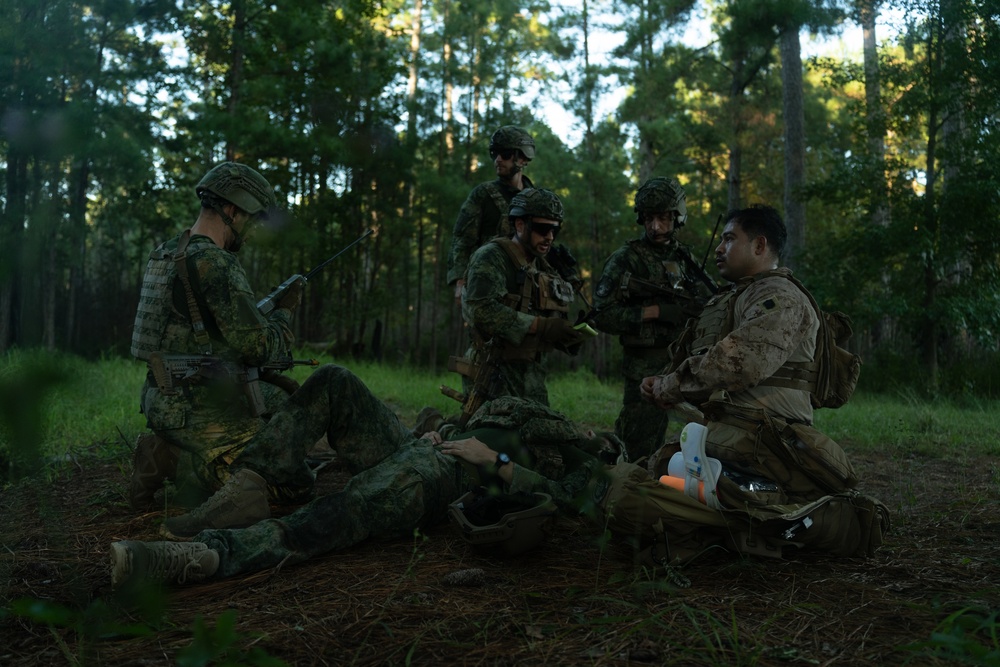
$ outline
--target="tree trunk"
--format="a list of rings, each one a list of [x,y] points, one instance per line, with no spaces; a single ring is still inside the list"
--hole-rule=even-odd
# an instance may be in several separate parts
[[[228,111],[233,130],[237,127],[237,116],[239,112],[241,100],[241,89],[245,54],[244,50],[246,26],[246,0],[233,0],[234,24],[231,48],[231,65],[229,75],[229,96]],[[236,160],[243,147],[235,145],[231,139],[236,136],[240,136],[238,132],[226,133],[229,138],[226,147],[226,159],[230,161]]]
[[[784,125],[784,210],[788,239],[785,264],[796,269],[797,259],[805,245],[805,205],[802,192],[805,181],[805,144],[803,82],[800,41],[799,36],[800,27],[796,25],[785,29],[780,38],[780,49],[782,69],[782,90]]]
[[[21,316],[24,227],[26,210],[27,178],[28,156],[13,147],[7,152],[6,189],[6,198],[0,234],[0,256],[3,260],[0,270],[0,354],[21,341]]]
[[[407,151],[413,165],[410,172],[410,182],[408,186],[406,219],[413,220],[416,195],[416,159],[418,118],[417,87],[420,69],[420,44],[422,24],[422,0],[415,0],[411,31],[408,88]],[[424,277],[424,215],[417,215],[417,245],[416,249],[417,259],[415,306],[412,319],[413,327],[413,343],[410,355],[410,363],[417,362],[421,347]],[[409,297],[409,286],[405,291]]]
[[[871,196],[871,213],[873,223],[878,226],[887,226],[890,220],[888,204],[888,195],[885,174],[885,151],[886,133],[885,112],[881,103],[880,68],[878,58],[876,34],[876,24],[878,0],[861,0],[858,11],[863,33],[863,54],[865,77],[866,117],[869,150],[872,167]]]

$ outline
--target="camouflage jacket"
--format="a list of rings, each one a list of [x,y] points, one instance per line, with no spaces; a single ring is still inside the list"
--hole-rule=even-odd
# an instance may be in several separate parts
[[[544,258],[533,258],[529,261],[520,245],[509,239],[494,239],[475,252],[471,260],[462,298],[463,317],[481,338],[497,340],[509,348],[544,349],[528,331],[535,317],[565,316],[574,297],[573,289]]]
[[[510,232],[507,214],[510,201],[519,191],[497,179],[475,186],[463,204],[455,222],[451,249],[449,254],[447,280],[449,285],[465,277],[470,259],[475,250],[491,239],[497,236],[508,236]],[[535,187],[529,178],[522,176],[523,188]]]
[[[673,242],[662,248],[649,243],[644,235],[620,247],[606,261],[601,278],[595,291],[594,304],[596,312],[593,319],[597,328],[607,333],[618,334],[625,351],[625,373],[629,378],[636,374],[628,371],[630,365],[637,365],[645,369],[650,366],[641,360],[650,360],[655,371],[663,367],[669,345],[679,335],[688,319],[696,315],[710,294],[691,274],[682,256],[690,257],[687,247]],[[681,292],[687,299],[667,294],[656,294],[635,284],[634,279]],[[642,322],[643,307],[659,304],[661,313],[659,320]]]
[[[687,328],[672,350],[674,361],[670,374],[656,376],[653,392],[657,399],[671,404],[686,401],[700,406],[719,390],[727,391],[729,403],[756,408],[791,421],[811,423],[813,410],[808,391],[760,385],[787,362],[808,362],[814,358],[819,321],[818,317],[807,296],[783,275],[792,273],[787,269],[778,269],[769,276],[758,280],[747,278],[729,286],[708,302],[699,318]],[[732,324],[727,323],[731,312]]]
[[[289,324],[291,313],[288,309],[277,308],[265,319],[258,310],[244,270],[235,254],[221,248],[205,236],[192,236],[187,249],[187,264],[191,287],[211,344],[213,354],[251,366],[261,365],[285,355],[293,339]],[[178,237],[161,245],[151,254],[144,278],[142,294],[136,318],[134,340],[141,335],[147,343],[140,346],[171,354],[200,354],[202,350],[193,333],[190,312],[183,286],[176,274],[175,261],[169,256],[177,249]]]

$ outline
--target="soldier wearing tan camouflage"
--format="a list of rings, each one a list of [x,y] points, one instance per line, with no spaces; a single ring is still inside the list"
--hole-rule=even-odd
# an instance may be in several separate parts
[[[649,455],[661,445],[669,423],[669,413],[641,400],[639,385],[643,378],[661,371],[670,360],[669,346],[680,333],[688,319],[697,314],[711,293],[692,271],[694,264],[687,248],[677,241],[675,232],[687,222],[686,195],[678,181],[661,177],[648,179],[636,192],[634,206],[637,223],[643,227],[643,235],[616,250],[607,260],[595,293],[593,323],[599,330],[618,335],[623,348],[622,372],[624,383],[622,406],[615,425],[617,434],[626,443],[631,461]]]
[[[553,348],[574,355],[582,345],[583,335],[575,329],[567,317],[574,295],[574,287],[547,261],[563,223],[563,206],[558,196],[549,190],[529,188],[513,197],[508,214],[512,230],[510,238],[495,238],[475,252],[469,264],[466,284],[462,293],[463,315],[470,328],[472,340],[471,366],[476,369],[490,357],[498,368],[501,384],[494,396],[505,395],[516,396],[549,405],[542,357]],[[475,377],[474,370],[466,377]]]
[[[302,286],[297,283],[265,319],[256,308],[253,292],[236,254],[260,220],[276,205],[272,188],[264,177],[246,165],[226,161],[210,170],[195,187],[202,206],[193,227],[159,246],[149,256],[133,331],[132,355],[151,365],[139,399],[141,409],[154,436],[141,436],[136,450],[129,498],[134,507],[147,506],[167,478],[202,498],[223,484],[225,467],[263,423],[230,372],[234,367],[259,366],[286,355],[293,336],[288,323],[301,298]],[[179,379],[155,372],[157,355],[210,355],[224,360],[214,370],[208,366]],[[262,381],[260,385],[267,414],[285,400],[289,388]]]
[[[818,314],[803,291],[785,277],[791,271],[777,266],[786,240],[785,226],[774,208],[757,206],[730,213],[715,253],[719,273],[732,284],[707,303],[697,322],[674,347],[674,360],[667,374],[645,377],[639,387],[644,399],[662,408],[672,408],[683,402],[700,406],[712,400],[716,412],[745,414],[745,410],[789,423],[812,424],[813,408],[809,390],[790,387],[783,377],[786,364],[813,360],[819,323]],[[706,453],[738,471],[768,477],[766,467],[746,452],[753,450],[752,443],[744,448],[744,440],[754,440],[756,427],[746,421],[746,432],[724,423],[710,425]]]
[[[535,156],[535,142],[528,132],[514,126],[502,126],[491,136],[489,151],[497,176],[496,180],[477,185],[469,194],[458,215],[454,227],[452,244],[448,259],[448,285],[454,285],[456,302],[460,302],[462,288],[466,280],[466,274],[471,256],[478,248],[491,239],[498,236],[505,237],[511,234],[506,212],[513,197],[526,188],[535,187],[524,173],[524,169]]]

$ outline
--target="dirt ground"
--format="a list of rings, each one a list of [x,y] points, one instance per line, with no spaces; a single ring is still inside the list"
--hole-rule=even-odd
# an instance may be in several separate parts
[[[146,598],[144,608],[126,607],[111,594],[108,567],[110,543],[120,539],[156,539],[161,514],[132,514],[125,501],[126,465],[88,457],[84,451],[50,483],[22,483],[0,491],[0,598],[0,665],[81,665],[272,664],[275,658],[293,665],[457,664],[466,665],[892,665],[999,664],[996,630],[1000,607],[1000,474],[995,460],[948,460],[879,455],[853,456],[865,492],[883,500],[890,509],[894,527],[874,559],[840,559],[802,552],[784,560],[744,559],[718,552],[683,570],[692,586],[682,589],[633,568],[631,551],[614,543],[602,549],[583,520],[563,519],[545,547],[517,560],[495,560],[473,551],[444,524],[413,540],[368,543],[346,552],[241,578],[174,589]],[[345,477],[334,462],[320,473],[325,490],[335,489]],[[464,573],[465,586],[453,582],[455,572]]]

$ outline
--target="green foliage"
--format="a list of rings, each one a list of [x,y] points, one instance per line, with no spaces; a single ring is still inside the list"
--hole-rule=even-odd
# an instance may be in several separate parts
[[[120,452],[125,438],[129,446],[146,424],[138,409],[138,393],[146,373],[142,365],[116,357],[92,363],[71,354],[16,349],[5,354],[0,371],[0,457],[11,457],[14,462],[21,461],[37,472],[44,462],[62,458],[76,450],[100,444],[106,454]],[[18,478],[26,472],[14,465],[12,478]]]
[[[10,363],[10,354],[7,362],[0,370],[0,461],[12,481],[38,473],[42,464],[42,445],[47,414],[46,406],[52,390],[67,380],[68,374],[52,358],[36,356],[18,364]]]
[[[963,608],[948,615],[931,634],[929,639],[904,646],[905,649],[914,653],[906,664],[925,659],[930,656],[949,661],[949,664],[977,665],[983,667],[1000,665],[1000,612],[995,611],[990,613],[970,608]]]
[[[9,607],[0,607],[0,620],[7,616],[14,616],[48,628],[55,643],[66,662],[71,665],[84,665],[93,664],[97,657],[96,647],[100,641],[112,637],[143,637],[151,634],[151,629],[144,625],[119,621],[103,600],[95,600],[79,611],[48,600],[22,598],[11,601]],[[75,638],[75,654],[58,630],[71,630]]]
[[[193,625],[193,641],[177,654],[177,666],[182,667],[204,667],[210,665],[230,666],[247,665],[258,667],[280,667],[287,664],[282,660],[272,657],[260,648],[255,646],[246,651],[238,646],[246,640],[236,631],[236,611],[228,610],[221,613],[217,618],[214,626],[210,627],[203,617],[196,618]]]

